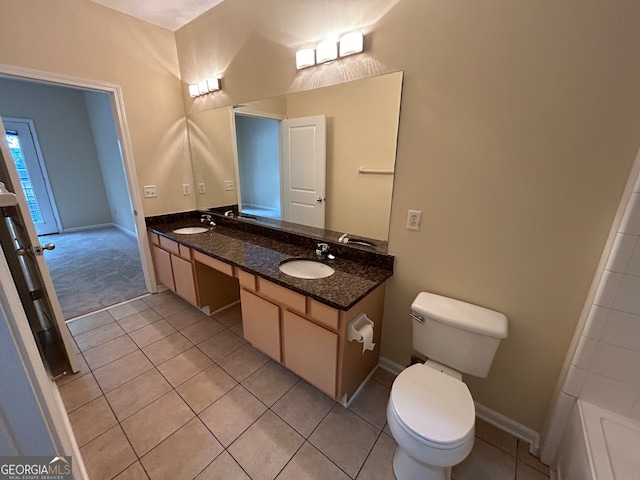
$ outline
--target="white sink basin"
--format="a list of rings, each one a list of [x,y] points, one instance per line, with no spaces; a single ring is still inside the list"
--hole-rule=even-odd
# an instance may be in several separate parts
[[[286,274],[297,278],[310,279],[314,279],[325,278],[333,274],[336,271],[330,266],[320,262],[309,260],[291,260],[283,263],[279,265],[279,270]]]
[[[173,230],[173,233],[182,234],[197,234],[207,232],[209,229],[206,227],[194,226],[196,227],[184,227]]]

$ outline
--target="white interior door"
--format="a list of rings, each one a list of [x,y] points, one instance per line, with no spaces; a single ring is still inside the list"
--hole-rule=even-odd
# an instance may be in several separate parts
[[[6,139],[13,157],[28,207],[38,235],[54,234],[59,232],[59,226],[56,220],[55,208],[52,197],[45,166],[43,162],[33,122],[26,119],[4,119]]]
[[[325,222],[326,156],[326,122],[324,114],[306,117],[283,120],[281,129],[282,141],[282,164],[281,173],[282,195],[282,220],[320,228],[324,228]]]
[[[30,327],[40,351],[43,362],[52,378],[78,371],[77,359],[73,353],[72,341],[59,304],[46,262],[43,256],[44,250],[54,248],[53,244],[41,246],[35,227],[28,212],[27,202],[19,183],[18,173],[6,142],[0,140],[0,180],[6,187],[6,191],[14,193],[12,201],[3,200],[0,221],[0,242]],[[13,194],[5,193],[1,198],[11,200]],[[0,128],[4,128],[1,120]]]

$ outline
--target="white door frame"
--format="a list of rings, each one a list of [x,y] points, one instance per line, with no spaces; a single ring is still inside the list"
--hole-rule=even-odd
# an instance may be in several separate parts
[[[33,143],[41,172],[42,171],[46,192],[55,223],[58,229],[58,233],[62,231],[62,225],[50,182],[43,155],[40,146],[34,122],[31,118],[5,117],[1,117],[6,130],[8,122],[17,123],[27,123],[31,132]]]
[[[0,73],[16,79],[35,80],[45,83],[67,87],[72,87],[99,92],[108,93],[110,97],[114,115],[114,119],[121,145],[125,172],[134,213],[134,218],[137,239],[147,291],[157,292],[157,287],[149,243],[147,239],[143,207],[135,165],[133,151],[124,106],[123,96],[120,86],[103,82],[19,67],[0,63]]]

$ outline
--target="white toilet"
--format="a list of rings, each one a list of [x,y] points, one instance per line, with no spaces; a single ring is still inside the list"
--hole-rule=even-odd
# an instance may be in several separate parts
[[[401,372],[393,383],[387,409],[387,417],[390,429],[398,444],[393,461],[394,472],[398,480],[450,480],[451,467],[463,461],[471,450],[474,442],[475,409],[472,397],[466,384],[462,382],[462,373],[484,378],[488,373],[500,340],[507,337],[507,318],[501,313],[449,298],[421,291],[412,304],[413,332],[413,349],[429,358],[426,363],[412,365]]]

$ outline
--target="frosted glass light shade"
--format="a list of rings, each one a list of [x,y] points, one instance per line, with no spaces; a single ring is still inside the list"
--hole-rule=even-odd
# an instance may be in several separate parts
[[[363,32],[352,32],[341,36],[339,44],[339,56],[342,57],[353,54],[358,53],[363,51]]]
[[[305,68],[311,66],[315,64],[315,51],[311,47],[306,49],[302,49],[296,52],[296,68],[299,69]]]
[[[316,48],[316,61],[318,64],[328,62],[337,59],[338,53],[338,48],[336,40],[327,40],[318,44]]]
[[[206,80],[207,84],[208,92],[212,92],[215,91],[220,90],[220,82],[218,78],[212,77],[213,78],[209,78]]]
[[[199,89],[197,84],[190,84],[189,87],[189,91],[190,97],[195,97],[199,95]]]
[[[208,88],[207,81],[205,80],[198,82],[198,86],[199,94],[201,95],[209,92]]]

